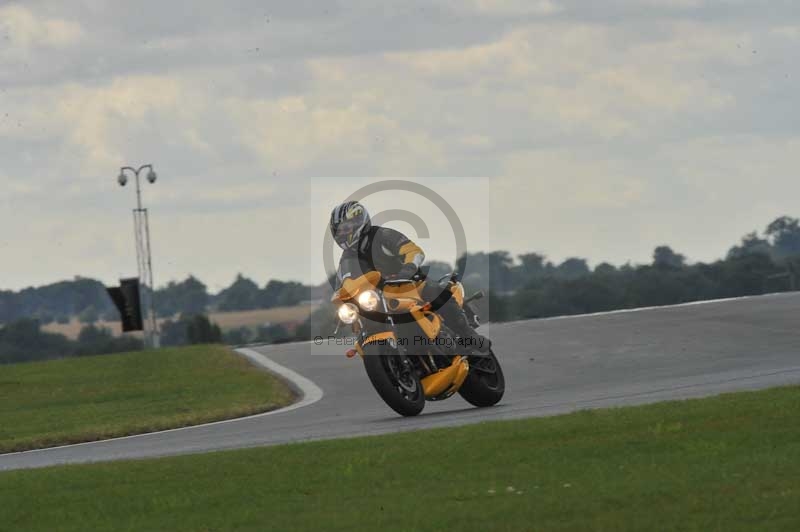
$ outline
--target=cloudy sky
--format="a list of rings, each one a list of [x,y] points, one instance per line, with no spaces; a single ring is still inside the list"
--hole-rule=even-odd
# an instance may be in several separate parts
[[[392,177],[425,183],[452,203],[463,221],[470,250],[541,251],[554,260],[576,255],[598,262],[647,262],[655,246],[666,242],[695,261],[718,258],[744,234],[783,214],[800,215],[800,3],[792,1],[655,0],[590,2],[574,0],[450,0],[379,3],[366,1],[180,2],[30,1],[0,5],[0,288],[19,288],[83,274],[109,282],[135,272],[132,222],[133,188],[120,189],[115,178],[120,165],[153,162],[160,180],[142,191],[150,211],[156,284],[194,274],[215,289],[227,285],[239,271],[263,283],[272,278],[320,282],[323,274],[319,248],[330,207],[362,185]],[[452,237],[427,201],[405,192],[366,200],[373,212],[396,207],[420,213],[432,231],[422,244],[433,258],[451,259]]]

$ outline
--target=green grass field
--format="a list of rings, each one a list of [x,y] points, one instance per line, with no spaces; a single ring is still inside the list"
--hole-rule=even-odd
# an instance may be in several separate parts
[[[800,530],[800,386],[638,407],[580,412],[558,417],[487,423],[457,428],[137,461],[61,467],[0,473],[0,529],[36,531],[108,530],[189,531],[340,530],[348,532],[386,530],[426,531],[595,530],[692,530],[705,531]]]
[[[284,383],[222,346],[196,346],[192,347],[56,360],[52,361],[0,366],[0,452],[5,452],[94,440],[195,424],[267,411],[292,402],[292,393]]]

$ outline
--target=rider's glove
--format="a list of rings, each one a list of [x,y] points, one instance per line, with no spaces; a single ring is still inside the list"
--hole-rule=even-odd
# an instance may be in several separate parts
[[[412,263],[408,263],[403,265],[394,277],[398,279],[410,279],[417,273],[418,269],[416,265]]]

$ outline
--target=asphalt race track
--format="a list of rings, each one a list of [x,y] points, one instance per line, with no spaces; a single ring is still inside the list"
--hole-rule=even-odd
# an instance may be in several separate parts
[[[307,400],[284,411],[184,429],[42,450],[0,455],[0,470],[46,466],[56,464],[159,456],[329,438],[386,433],[483,421],[558,414],[580,409],[632,404],[693,397],[800,382],[800,294],[794,293],[593,315],[498,324],[485,328],[505,369],[508,392],[499,406],[477,410],[457,396],[441,403],[429,403],[419,417],[407,419],[397,416],[376,396],[358,358],[346,359],[343,346],[318,346],[308,343],[257,348],[275,362],[303,376],[317,385],[306,383]]]

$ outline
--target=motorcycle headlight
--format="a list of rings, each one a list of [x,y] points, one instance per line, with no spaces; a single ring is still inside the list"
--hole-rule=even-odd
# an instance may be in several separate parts
[[[377,292],[373,290],[367,290],[360,293],[358,297],[358,305],[363,309],[367,311],[372,311],[376,309],[379,302],[379,298]]]
[[[343,323],[347,324],[351,324],[357,320],[358,316],[358,310],[356,306],[351,303],[343,303],[339,308],[337,313],[339,318]]]

